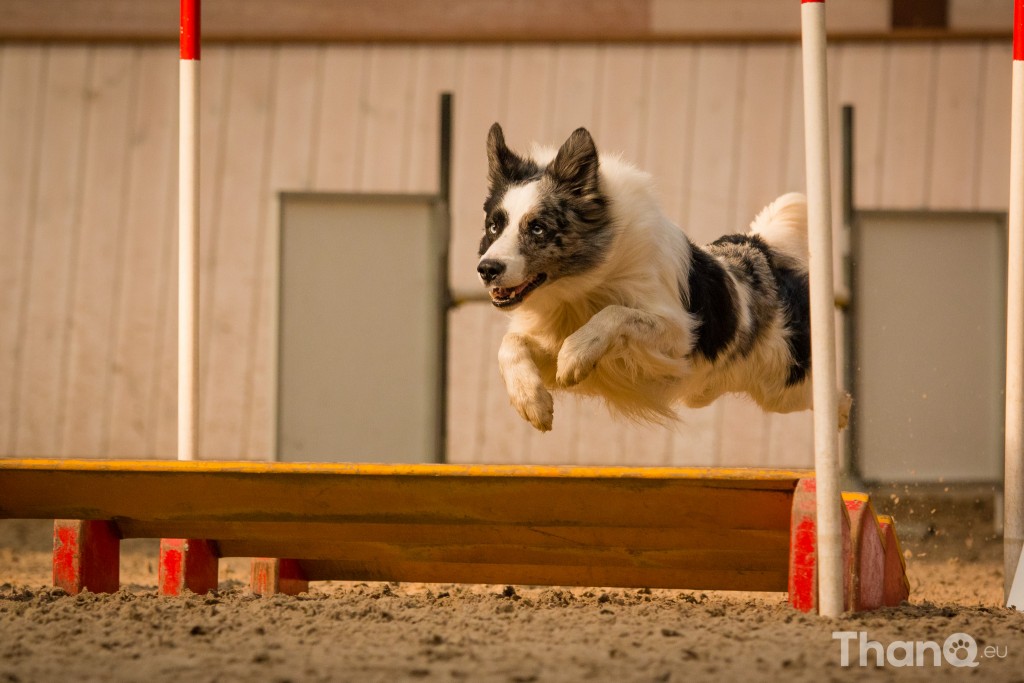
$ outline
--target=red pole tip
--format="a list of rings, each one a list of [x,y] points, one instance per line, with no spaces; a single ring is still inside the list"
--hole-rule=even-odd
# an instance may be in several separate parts
[[[824,4],[825,0],[801,0],[801,4],[815,3],[819,3]]]
[[[180,59],[185,60],[198,60],[200,56],[200,23],[201,15],[200,0],[181,0],[180,5]]]

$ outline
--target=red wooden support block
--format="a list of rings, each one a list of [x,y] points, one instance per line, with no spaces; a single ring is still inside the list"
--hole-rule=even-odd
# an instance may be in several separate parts
[[[851,610],[862,611],[876,609],[884,605],[885,552],[876,515],[868,495],[863,493],[844,493],[842,495],[850,518],[851,530],[851,551],[853,587]]]
[[[298,561],[290,559],[262,558],[252,558],[250,589],[258,595],[272,595],[278,593],[293,595],[308,591],[309,582]]]
[[[881,515],[877,518],[881,534],[885,557],[884,562],[884,575],[882,604],[886,606],[896,606],[909,598],[910,588],[907,576],[905,559],[896,534],[895,523],[892,517],[885,515]]]
[[[816,507],[816,481],[812,478],[799,479],[794,494],[791,518],[788,592],[790,605],[803,612],[817,612],[818,573]],[[843,505],[842,523],[844,566],[844,602],[849,609],[851,602],[853,575],[850,548],[850,520]]]
[[[111,522],[104,520],[54,520],[53,584],[73,595],[85,590],[97,593],[111,593],[119,590],[119,561],[120,535],[116,526]]]
[[[197,594],[204,594],[217,589],[218,583],[218,565],[219,553],[215,544],[207,540],[195,539],[171,539],[163,538],[160,545],[160,555],[158,567],[159,593],[166,596],[181,595],[185,589]]]

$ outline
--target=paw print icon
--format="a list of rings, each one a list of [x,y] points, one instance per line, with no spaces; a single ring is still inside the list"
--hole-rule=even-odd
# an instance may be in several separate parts
[[[976,640],[970,635],[965,633],[954,633],[945,640],[942,650],[945,660],[951,665],[957,667],[978,667],[977,659],[978,651]]]

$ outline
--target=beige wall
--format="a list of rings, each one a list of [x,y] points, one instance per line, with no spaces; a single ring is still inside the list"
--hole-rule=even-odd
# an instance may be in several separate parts
[[[757,209],[780,192],[804,186],[799,49],[794,43],[763,45],[394,46],[210,47],[202,55],[202,456],[221,458],[265,458],[271,454],[274,250],[279,189],[430,192],[436,185],[436,98],[441,89],[455,92],[452,277],[454,287],[471,289],[484,186],[484,136],[491,121],[502,121],[513,147],[534,139],[557,142],[578,125],[590,126],[603,150],[619,150],[655,175],[668,212],[698,241],[743,228]],[[177,59],[173,47],[7,45],[0,46],[0,455],[170,457],[175,451],[175,204]],[[847,101],[857,106],[857,202],[864,207],[1005,208],[1009,57],[1004,43],[844,43],[830,52],[834,110]],[[556,406],[556,429],[543,437],[529,429],[508,406],[494,363],[503,317],[483,303],[452,312],[449,457],[456,461],[810,465],[810,425],[807,415],[769,417],[742,399],[727,398],[702,411],[685,411],[676,430],[645,430],[609,420],[601,407],[562,399]]]

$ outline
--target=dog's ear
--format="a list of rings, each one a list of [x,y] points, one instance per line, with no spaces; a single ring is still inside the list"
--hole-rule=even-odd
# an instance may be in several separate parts
[[[599,162],[597,149],[589,132],[582,127],[575,130],[557,152],[556,156],[547,169],[547,173],[559,184],[567,187],[575,193],[580,195],[591,194],[597,191]]]
[[[489,178],[492,188],[499,185],[512,181],[524,180],[537,171],[536,166],[531,162],[520,157],[506,145],[502,129],[498,123],[494,123],[490,128],[487,140],[487,148],[489,171]]]

